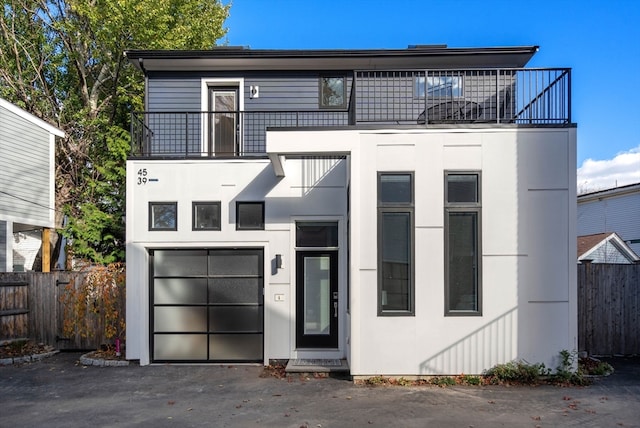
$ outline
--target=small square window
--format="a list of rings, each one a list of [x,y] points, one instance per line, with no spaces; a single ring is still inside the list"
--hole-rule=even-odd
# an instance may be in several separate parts
[[[447,203],[476,203],[479,201],[478,194],[478,174],[447,174]]]
[[[319,87],[320,108],[333,108],[335,109],[346,108],[346,90],[345,77],[337,77],[320,77],[320,89]]]
[[[387,205],[402,204],[411,204],[413,201],[412,178],[412,174],[397,174],[381,173],[379,176],[379,203]]]
[[[177,230],[177,202],[149,202],[149,230],[154,230],[158,231],[162,230],[169,231],[173,231]]]
[[[264,208],[264,202],[242,202],[238,201],[236,204],[236,230],[264,230],[265,213]]]
[[[221,230],[221,203],[219,202],[193,202],[192,219],[192,230]]]

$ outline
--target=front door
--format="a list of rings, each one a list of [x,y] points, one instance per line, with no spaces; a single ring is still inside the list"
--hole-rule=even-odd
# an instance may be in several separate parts
[[[297,307],[296,316],[296,348],[338,348],[338,251],[317,251],[298,251],[296,263],[297,278],[296,283]]]
[[[211,87],[209,90],[210,115],[209,122],[209,155],[228,156],[233,156],[238,154],[238,136],[239,130],[238,123],[238,89],[233,87]]]

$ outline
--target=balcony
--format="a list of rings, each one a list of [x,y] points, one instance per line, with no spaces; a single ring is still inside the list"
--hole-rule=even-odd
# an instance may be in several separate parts
[[[297,111],[277,110],[170,112],[137,112],[132,114],[132,157],[190,157],[194,158],[252,156],[265,155],[266,130],[280,128],[318,128],[368,125],[418,127],[465,125],[485,126],[490,125],[563,126],[571,123],[571,69],[462,69],[458,70],[427,70],[355,71],[349,86],[347,108],[340,110],[321,109]]]

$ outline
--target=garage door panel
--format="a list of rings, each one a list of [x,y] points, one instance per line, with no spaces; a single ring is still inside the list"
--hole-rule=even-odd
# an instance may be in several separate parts
[[[151,336],[153,361],[201,362],[210,361],[263,361],[264,300],[263,249],[201,249],[167,250],[151,250],[151,269],[154,273],[150,284]]]
[[[207,275],[207,250],[156,250],[154,253],[154,276],[172,276]]]
[[[262,267],[259,262],[261,257],[257,254],[243,254],[240,252],[225,252],[221,253],[214,253],[209,256],[209,275],[240,275],[244,276],[253,275],[261,275]]]
[[[196,304],[201,303],[207,300],[207,278],[156,278],[154,286],[154,304]]]
[[[209,280],[209,303],[240,304],[251,304],[253,303],[262,304],[263,296],[261,288],[261,278],[217,278]]]
[[[167,307],[156,307],[154,314],[154,331],[159,332],[207,332],[207,316],[206,307],[175,307],[169,306]]]
[[[246,361],[251,360],[256,361],[262,359],[263,351],[263,339],[262,334],[221,334],[219,335],[211,335],[209,338],[209,351],[211,360],[230,361]]]
[[[202,334],[198,335],[194,334],[156,334],[154,340],[154,358],[157,360],[207,360],[207,334]]]
[[[209,310],[209,328],[211,332],[260,332],[262,329],[262,324],[263,314],[262,307],[254,306],[236,306],[234,307],[211,307]]]

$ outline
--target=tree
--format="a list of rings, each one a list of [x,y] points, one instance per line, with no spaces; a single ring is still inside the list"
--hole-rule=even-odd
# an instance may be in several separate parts
[[[143,80],[126,61],[123,52],[128,49],[209,49],[227,33],[223,25],[229,13],[229,5],[223,5],[220,0],[157,0],[151,3],[144,0],[5,0],[0,22],[0,96],[64,130],[67,136],[59,140],[56,147],[56,223],[59,228],[65,213],[70,221],[61,232],[71,240],[74,256],[100,263],[108,263],[124,259],[124,215],[125,161],[130,147],[129,124],[131,111],[143,109]]]

